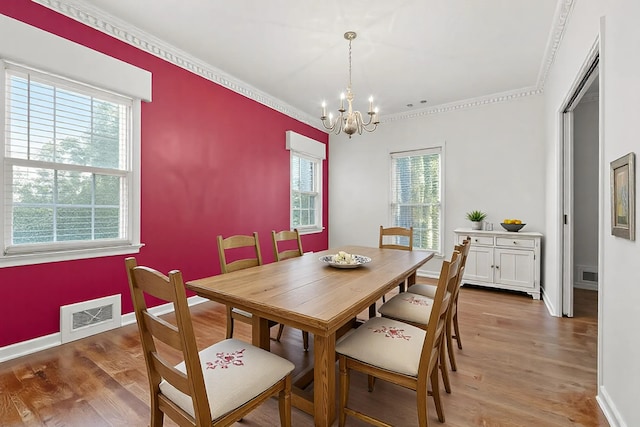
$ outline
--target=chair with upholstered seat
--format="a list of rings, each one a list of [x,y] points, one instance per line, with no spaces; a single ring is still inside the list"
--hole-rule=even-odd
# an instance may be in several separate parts
[[[425,296],[411,292],[415,285],[409,288],[406,292],[396,295],[380,307],[379,312],[382,316],[405,322],[425,330],[427,330],[433,304],[433,300],[435,296]],[[469,251],[470,243],[466,241],[461,245],[456,245],[452,257],[459,253],[460,259],[460,265],[458,273],[454,281],[451,282],[448,291],[451,295],[447,315],[447,321],[445,333],[445,339],[443,342],[443,355],[444,353],[444,342],[446,342],[450,361],[452,361],[452,370],[455,363],[451,335],[452,314],[454,309],[454,303],[459,291],[461,280],[464,273],[466,260]],[[451,391],[450,383],[446,366],[446,362],[443,357],[440,364],[445,389],[449,394]]]
[[[298,229],[292,230],[285,230],[277,232],[272,229],[272,239],[274,254],[276,261],[281,261],[296,257],[299,257],[303,255],[302,245],[300,235]],[[303,347],[305,351],[308,351],[309,341],[309,335],[307,331],[302,331],[303,339]],[[282,334],[283,328],[281,327],[278,332],[277,340],[279,341]]]
[[[253,235],[236,235],[224,238],[220,235],[217,236],[217,241],[220,264],[222,273],[224,274],[244,269],[262,265],[262,257],[259,244],[258,233],[254,231]],[[234,324],[235,320],[251,325],[252,323],[252,314],[248,312],[230,306],[226,306],[227,318],[226,338],[233,338]],[[229,261],[228,256],[228,252],[234,251],[234,256],[233,261]],[[284,325],[279,325],[278,337],[280,338]],[[277,325],[277,322],[269,321],[269,327]]]
[[[135,258],[127,258],[125,263],[149,381],[151,410],[150,427],[161,427],[163,423],[165,414],[180,426],[230,426],[245,416],[272,396],[277,397],[279,402],[280,425],[289,427],[291,423],[291,373],[295,366],[286,359],[239,340],[227,339],[212,345],[198,352],[181,273],[176,270],[170,272],[168,277],[150,268],[137,265]],[[173,305],[175,321],[166,320],[149,313],[145,299],[146,294]],[[178,365],[168,364],[177,355],[182,361]],[[155,346],[158,341],[164,345]]]
[[[428,426],[428,394],[433,397],[439,421],[444,422],[444,412],[440,397],[438,369],[439,359],[443,356],[441,343],[443,339],[449,302],[451,296],[447,289],[456,278],[460,264],[459,254],[455,253],[451,260],[443,262],[438,285],[426,331],[407,323],[384,317],[373,317],[336,344],[336,351],[338,355],[340,376],[339,421],[341,427],[345,425],[346,416],[349,415],[378,426],[390,425],[348,406],[351,369],[361,372],[370,377],[369,390],[373,391],[375,377],[416,391],[419,426]],[[431,391],[427,388],[431,383]]]
[[[458,303],[461,284],[462,286],[462,273],[459,278],[458,284],[454,292],[447,324],[446,336],[448,353],[452,371],[457,371],[457,366],[453,349],[453,339],[456,340],[458,349],[462,349],[458,317]],[[437,286],[437,279],[421,279],[427,283],[415,284],[408,288],[408,292],[425,296],[430,298],[434,297]],[[460,251],[462,255],[461,268],[465,267],[470,247],[470,238],[463,240],[463,244],[455,247]]]
[[[386,227],[380,226],[379,237],[379,248],[384,249],[394,249],[412,251],[413,249],[413,227],[406,228],[404,227]],[[399,288],[399,292],[403,292],[405,289],[405,279],[398,284]],[[383,294],[383,302],[387,301],[386,298]]]

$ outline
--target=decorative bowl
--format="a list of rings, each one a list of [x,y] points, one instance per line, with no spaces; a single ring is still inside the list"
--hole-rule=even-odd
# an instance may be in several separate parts
[[[501,226],[506,230],[510,232],[517,232],[525,226],[527,224],[521,223],[523,224],[509,224],[501,223]]]
[[[351,256],[355,262],[351,263],[341,263],[334,260],[335,255],[326,255],[319,258],[320,261],[325,263],[332,267],[336,268],[347,269],[356,268],[367,263],[371,261],[370,257],[355,254],[351,254]]]

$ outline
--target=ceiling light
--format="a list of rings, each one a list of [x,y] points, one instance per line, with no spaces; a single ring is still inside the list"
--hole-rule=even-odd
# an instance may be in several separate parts
[[[327,120],[326,107],[326,103],[322,102],[322,114],[321,119],[324,127],[330,131],[336,134],[343,132],[349,135],[349,139],[357,130],[358,134],[362,134],[363,130],[370,132],[374,131],[379,123],[378,114],[378,109],[373,107],[373,97],[369,97],[369,109],[367,113],[370,116],[368,122],[364,123],[362,115],[359,111],[354,111],[352,107],[352,102],[354,98],[351,81],[352,68],[351,53],[351,44],[358,34],[352,31],[344,33],[344,38],[349,41],[349,78],[346,95],[342,92],[340,100],[339,114],[334,121],[331,112]],[[348,105],[346,109],[344,104],[345,98]]]

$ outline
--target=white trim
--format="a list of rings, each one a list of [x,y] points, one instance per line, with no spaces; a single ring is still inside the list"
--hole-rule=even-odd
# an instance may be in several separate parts
[[[598,403],[606,418],[609,423],[610,427],[627,427],[627,423],[623,420],[622,416],[604,386],[600,386],[598,389],[599,392],[596,396],[596,400]]]
[[[44,350],[62,345],[61,335],[60,331],[55,333],[20,342],[6,346],[0,348],[0,363],[6,361],[14,359]],[[170,303],[150,308],[149,312],[155,315],[161,315],[173,312],[173,309]],[[136,323],[135,314],[133,312],[122,315],[121,327]],[[197,296],[192,296],[187,299],[189,307],[205,302],[210,302],[210,300]]]
[[[286,137],[285,148],[288,150],[307,155],[315,159],[326,160],[326,146],[325,144],[297,133],[290,130],[286,132]]]
[[[144,244],[136,244],[132,245],[128,245],[108,247],[89,248],[56,252],[50,252],[8,255],[0,257],[0,268],[27,265],[32,265],[53,262],[95,258],[100,257],[120,255],[126,255],[139,253]]]

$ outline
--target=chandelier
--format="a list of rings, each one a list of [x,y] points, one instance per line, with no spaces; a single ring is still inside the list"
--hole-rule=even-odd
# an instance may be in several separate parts
[[[349,31],[344,34],[344,38],[349,41],[349,78],[346,95],[343,92],[340,97],[340,103],[339,114],[334,120],[331,112],[327,119],[326,107],[326,103],[322,102],[322,114],[321,119],[324,127],[337,135],[341,132],[346,133],[350,137],[357,131],[360,135],[364,131],[370,132],[374,131],[379,123],[378,114],[378,109],[373,107],[373,97],[369,97],[369,109],[367,113],[370,117],[365,124],[362,114],[358,111],[353,111],[352,104],[354,97],[351,78],[352,70],[351,47],[352,41],[356,38],[357,34],[353,31]],[[346,110],[344,104],[345,98],[348,105]]]

